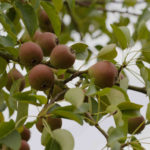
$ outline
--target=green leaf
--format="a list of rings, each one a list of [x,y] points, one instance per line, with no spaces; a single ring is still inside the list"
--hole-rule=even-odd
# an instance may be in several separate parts
[[[14,47],[16,43],[15,39],[14,41],[10,36],[0,36],[0,44],[5,47]]]
[[[29,33],[31,37],[33,36],[38,26],[37,17],[35,12],[32,6],[26,3],[24,4],[21,2],[17,1],[15,2],[16,8],[16,10],[20,13],[21,17],[22,18],[27,30],[28,30]]]
[[[20,124],[17,125],[19,126],[23,125],[27,118],[28,114],[28,104],[23,102],[19,102],[18,104],[17,113],[17,117],[16,122]]]
[[[101,49],[98,55],[98,59],[101,60],[112,60],[117,56],[116,45],[114,44],[110,44],[106,46]]]
[[[7,61],[1,57],[0,58],[0,74],[5,72],[7,64]]]
[[[114,25],[111,25],[113,29],[113,33],[114,33],[116,38],[122,49],[128,48],[130,46],[131,40],[130,32],[128,28],[123,26],[122,27],[118,27]]]
[[[6,10],[7,10],[12,7],[12,5],[8,3],[2,2],[4,3],[0,3],[0,11],[1,13],[5,11]]]
[[[74,11],[75,7],[75,0],[67,0],[68,3],[71,10]]]
[[[118,107],[120,110],[140,110],[142,107],[142,105],[137,104],[130,102],[123,102],[119,104]]]
[[[41,144],[45,146],[46,146],[49,141],[51,137],[52,136],[48,133],[46,128],[44,128],[42,133],[41,140]]]
[[[81,117],[78,115],[74,113],[69,111],[59,110],[55,110],[50,113],[53,114],[54,114],[59,116],[62,117],[72,120],[73,120],[80,124],[81,125],[83,125],[83,121]]]
[[[0,21],[3,26],[5,30],[9,35],[10,36],[15,40],[17,39],[16,35],[14,34],[16,33],[15,28],[13,24],[7,16],[3,14],[0,14]]]
[[[89,46],[83,43],[77,43],[75,44],[74,44],[70,47],[75,51],[76,55],[76,59],[81,60],[85,60],[88,56],[88,50],[87,49],[88,47]]]
[[[53,138],[60,144],[61,148],[61,150],[73,150],[74,148],[74,140],[72,134],[68,131],[64,129],[57,129],[53,131],[53,135],[54,137]]]
[[[58,13],[59,12],[60,12],[63,7],[63,1],[61,0],[52,0],[55,7]]]
[[[150,120],[150,103],[148,103],[147,108],[146,114],[146,118],[149,122]]]
[[[77,108],[81,106],[84,100],[84,93],[82,89],[78,88],[71,88],[73,89],[69,89],[66,93],[65,96],[65,100],[69,102],[73,105],[77,107]]]
[[[41,1],[41,4],[44,9],[46,12],[52,24],[52,26],[56,35],[59,36],[59,35],[61,31],[61,20],[60,22],[59,14],[58,14],[56,9],[51,3],[47,2]]]
[[[117,127],[119,127],[119,126],[123,126],[124,122],[122,118],[122,112],[119,110],[119,108],[113,105],[111,105],[107,107],[106,111],[111,114],[113,114],[113,116]],[[114,114],[113,114],[114,113]]]
[[[5,137],[12,132],[15,128],[15,124],[13,120],[8,121],[10,122],[4,122],[0,123],[0,139],[4,138]]]
[[[14,150],[19,150],[19,149],[21,145],[21,137],[19,133],[15,130],[8,135],[2,139],[0,139],[0,143],[3,144],[4,144],[10,148]]]
[[[62,150],[60,146],[57,141],[51,138],[47,144],[45,150]]]
[[[47,98],[45,96],[39,95],[34,95],[36,98],[40,103],[41,104],[46,104],[47,102]]]
[[[1,73],[0,80],[1,85],[0,83],[0,89],[2,89],[7,83],[7,73],[5,72],[4,71],[2,75]]]

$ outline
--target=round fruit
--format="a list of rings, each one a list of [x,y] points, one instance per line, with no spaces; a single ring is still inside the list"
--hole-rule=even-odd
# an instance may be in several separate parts
[[[36,89],[37,90],[46,90],[51,87],[51,86],[54,81],[54,76],[52,71],[51,68],[45,65],[41,64],[40,64],[38,65],[37,65],[30,70],[29,75],[29,82],[32,88]]]
[[[38,36],[37,41],[37,42],[40,46],[42,49],[43,50],[44,56],[49,56],[53,49],[58,43],[58,40],[55,34],[49,32],[45,32],[43,33],[42,33]]]
[[[23,127],[23,131],[21,133],[21,138],[26,141],[28,141],[30,138],[30,130],[24,126]]]
[[[65,69],[70,67],[74,64],[75,60],[75,56],[74,52],[72,52],[71,48],[67,47],[69,46],[63,45],[59,45],[55,47],[52,52],[50,56],[50,61],[53,66],[57,68],[60,68]]]
[[[45,32],[53,32],[53,29],[51,23],[47,14],[44,10],[40,9],[39,12],[38,19],[39,17],[39,25],[41,30]]]
[[[41,32],[40,31],[36,31],[33,37],[33,41],[37,41],[39,37],[40,34],[41,36]]]
[[[41,49],[36,43],[31,42],[27,42],[23,44],[22,44],[20,48],[19,55],[20,61],[25,65],[29,66],[33,66],[40,63],[42,61],[43,57],[43,53]]]
[[[145,120],[143,116],[139,116],[137,117],[133,117],[128,119],[128,133],[132,134],[134,131],[136,135],[137,134],[141,132],[145,127]]]
[[[103,88],[107,87],[111,87],[115,84],[115,80],[117,76],[117,70],[115,66],[115,65],[110,62],[106,61],[102,61],[98,62],[91,67],[90,67],[88,71],[90,76],[95,79],[95,84],[100,87]]]
[[[46,119],[46,120],[52,131],[53,130],[61,128],[62,124],[62,119],[60,118],[55,118],[49,117],[47,118]],[[43,131],[44,126],[42,122],[42,118],[39,118],[36,124],[37,129],[41,132]]]
[[[28,144],[25,140],[22,140],[21,142],[21,146],[19,150],[30,150],[30,148]]]
[[[21,80],[19,88],[19,91],[22,91],[24,89],[25,85],[25,80],[23,76],[17,69],[13,68],[12,71],[11,69],[7,76],[7,82],[6,87],[9,92],[14,81],[19,80],[17,79],[21,79]]]

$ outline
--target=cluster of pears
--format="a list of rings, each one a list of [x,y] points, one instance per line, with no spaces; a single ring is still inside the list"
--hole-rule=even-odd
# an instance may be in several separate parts
[[[56,68],[60,68],[65,69],[70,67],[74,64],[75,60],[75,55],[71,48],[65,45],[60,45],[58,44],[58,40],[55,34],[48,32],[41,32],[37,31],[34,36],[32,41],[28,41],[24,43],[20,46],[19,53],[19,58],[21,63],[27,67],[30,67],[31,69],[29,73],[29,82],[32,88],[36,89],[37,90],[47,90],[51,86],[54,81],[54,77],[52,69],[48,66],[43,64],[39,64],[42,62],[44,56],[46,57],[50,57],[50,64]],[[25,87],[25,82],[24,78],[20,72],[17,69],[13,68],[8,74],[8,81],[6,87],[9,91],[13,82],[13,81],[17,80],[21,78],[20,91]]]
[[[30,139],[31,133],[30,135],[30,130],[24,126],[23,127],[23,131],[22,129],[21,136],[22,140],[21,141],[21,145],[19,150],[30,150],[29,144],[26,142]]]

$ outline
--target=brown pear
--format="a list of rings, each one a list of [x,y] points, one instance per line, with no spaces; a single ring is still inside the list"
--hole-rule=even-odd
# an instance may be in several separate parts
[[[24,140],[22,140],[21,143],[20,149],[18,150],[30,150],[29,144]]]
[[[45,119],[49,126],[50,126],[51,130],[53,130],[61,128],[62,124],[62,119],[60,118],[55,118],[49,117]],[[42,120],[42,118],[39,118],[36,124],[37,129],[41,132],[43,131],[44,126]]]
[[[50,56],[50,61],[53,66],[57,68],[60,68],[65,69],[70,67],[74,64],[75,60],[75,55],[71,48],[65,45],[59,45],[55,47],[52,52]]]
[[[21,136],[22,140],[28,141],[30,139],[31,133],[30,135],[30,130],[24,126],[23,127],[23,131],[21,132]]]
[[[35,43],[31,42],[27,42],[23,44],[22,44],[20,48],[19,55],[19,56],[21,63],[27,66],[33,66],[40,63],[41,62],[43,58],[43,54],[42,49]]]
[[[42,49],[44,54],[44,56],[50,56],[51,53],[54,47],[58,44],[58,40],[55,34],[48,32],[43,32],[45,33],[41,33],[38,37],[36,42],[37,42]]]
[[[40,31],[36,31],[33,37],[33,41],[36,42],[41,34],[41,32]]]
[[[94,78],[95,84],[100,87],[103,88],[108,87],[112,87],[115,83],[116,78],[118,73],[116,72],[118,72],[115,66],[115,65],[110,62],[106,61],[102,61],[98,62],[91,67],[90,67],[88,71],[90,76],[93,78]]]
[[[7,82],[6,87],[9,92],[14,81],[21,79],[20,86],[19,87],[19,91],[22,91],[24,89],[25,85],[25,81],[24,77],[17,69],[13,68],[14,69],[10,70],[7,76]]]
[[[137,134],[141,132],[145,127],[145,120],[143,116],[139,116],[137,117],[133,117],[128,119],[128,133],[133,134],[135,131],[135,134]]]
[[[54,76],[51,68],[47,66],[42,64],[39,64],[37,65],[30,70],[29,75],[29,82],[32,88],[36,89],[37,90],[48,90],[46,89],[50,88],[54,81]]]
[[[51,23],[47,14],[45,11],[46,10],[40,9],[38,13],[39,24],[40,28],[43,32],[53,32],[53,29]]]

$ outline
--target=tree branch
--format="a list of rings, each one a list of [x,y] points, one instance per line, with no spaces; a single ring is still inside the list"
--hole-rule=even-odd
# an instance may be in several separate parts
[[[127,14],[135,16],[138,16],[142,14],[133,13],[128,11],[129,10],[124,11],[118,10],[112,10],[100,7],[101,8],[97,8],[97,10],[105,12],[118,13],[123,14]],[[87,7],[89,7],[91,4],[92,3],[87,1],[79,2],[81,1],[76,1],[76,4],[80,6]],[[105,4],[105,2],[97,2],[97,4]],[[113,3],[119,3],[119,1],[113,1]]]
[[[94,125],[103,135],[106,139],[107,140],[108,140],[108,136],[106,132],[100,127],[98,123],[95,123]],[[95,121],[91,115],[90,113],[85,113],[85,114],[88,118],[94,122],[95,122]]]

